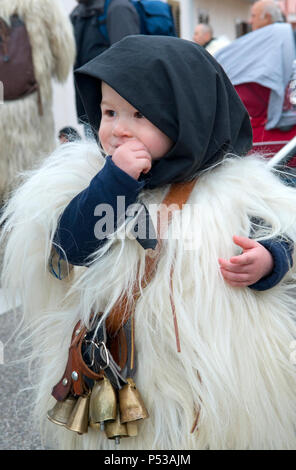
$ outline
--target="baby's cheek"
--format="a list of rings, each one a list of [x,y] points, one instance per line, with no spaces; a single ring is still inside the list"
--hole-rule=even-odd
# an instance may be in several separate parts
[[[104,128],[102,129],[100,128],[98,132],[98,134],[99,140],[105,152],[108,153],[110,150],[110,145],[108,144],[109,140],[108,137],[108,133]]]
[[[170,139],[164,134],[159,131],[157,137],[157,138],[151,140],[151,144],[149,149],[153,160],[157,160],[162,158],[169,152],[173,145],[173,141]]]

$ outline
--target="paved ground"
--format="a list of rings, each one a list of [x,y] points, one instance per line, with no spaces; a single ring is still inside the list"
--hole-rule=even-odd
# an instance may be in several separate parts
[[[30,390],[24,390],[30,385],[26,366],[18,361],[22,354],[19,350],[15,338],[5,344],[15,330],[20,320],[20,313],[15,314],[6,310],[10,309],[4,299],[0,288],[0,341],[4,344],[3,351],[3,361],[0,353],[0,450],[43,450],[38,432],[32,428],[30,402]]]

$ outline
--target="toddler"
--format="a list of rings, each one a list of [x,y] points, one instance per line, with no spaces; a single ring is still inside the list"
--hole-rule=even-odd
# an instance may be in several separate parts
[[[247,113],[226,75],[214,59],[197,44],[172,37],[129,36],[75,72],[76,80],[89,122],[103,150],[94,143],[71,143],[61,146],[13,195],[4,214],[7,241],[3,277],[7,286],[20,291],[32,343],[32,356],[40,361],[40,373],[36,380],[36,413],[43,420],[51,407],[50,418],[59,392],[65,390],[61,402],[79,395],[90,401],[90,425],[80,435],[48,421],[50,435],[62,449],[113,449],[113,437],[129,436],[121,440],[120,449],[295,449],[296,389],[295,367],[290,360],[290,346],[295,338],[293,246],[296,238],[295,190],[282,184],[260,156],[244,157],[252,145],[252,133]],[[128,426],[112,434],[108,423],[102,431],[94,419],[94,400],[108,384],[115,391],[120,411],[117,415],[118,425],[124,424],[121,399],[126,391],[135,390],[134,382],[141,396],[142,419],[137,420],[138,431]],[[81,337],[84,366],[82,382],[71,356]],[[169,217],[165,216],[165,207],[171,208]]]

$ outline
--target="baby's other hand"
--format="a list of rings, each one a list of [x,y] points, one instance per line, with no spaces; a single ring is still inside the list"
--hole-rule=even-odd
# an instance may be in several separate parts
[[[151,168],[151,156],[144,144],[137,139],[131,139],[117,147],[112,156],[112,160],[117,166],[128,174],[132,177],[137,180],[141,173],[147,173]]]
[[[268,250],[259,243],[246,237],[237,236],[233,236],[234,243],[242,248],[242,254],[233,257],[228,260],[226,260],[219,258],[219,262],[222,274],[226,282],[235,287],[243,287],[251,285],[255,283],[265,276],[267,276],[272,271],[274,263],[272,256]]]

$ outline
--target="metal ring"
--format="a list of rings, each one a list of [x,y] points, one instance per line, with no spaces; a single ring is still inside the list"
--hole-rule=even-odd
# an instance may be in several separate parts
[[[101,369],[104,370],[108,367],[109,367],[110,362],[108,350],[105,343],[102,341],[101,341],[97,343],[95,341],[91,340],[83,340],[87,343],[89,343],[96,347],[99,351],[101,355],[100,346],[101,345],[102,345],[106,356],[106,364],[104,367],[100,366]],[[92,347],[92,361],[90,365],[91,368],[94,364],[95,358],[94,352],[94,349]],[[101,356],[102,358],[102,355]]]
[[[84,340],[85,343],[90,343],[96,346],[98,345],[92,340]]]
[[[103,348],[105,351],[107,361],[106,362],[106,366],[102,367],[101,365],[101,369],[104,370],[109,366],[110,362],[108,351],[106,346],[104,342],[102,341],[97,344],[102,345],[103,345]],[[99,347],[96,343],[96,346],[99,350]]]
[[[93,366],[95,362],[95,358],[94,349],[92,346],[91,350],[92,356],[91,365],[90,363],[89,367],[93,367]],[[92,340],[84,340],[85,343],[89,343],[93,345],[93,346],[97,346],[96,343]]]

